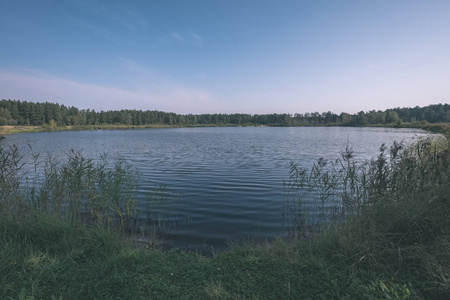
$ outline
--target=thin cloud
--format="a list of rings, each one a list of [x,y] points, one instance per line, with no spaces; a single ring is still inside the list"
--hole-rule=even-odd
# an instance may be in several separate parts
[[[93,20],[101,22],[107,20],[111,23],[111,22],[130,31],[144,30],[148,27],[148,23],[145,17],[135,10],[128,7],[128,6],[119,4],[118,6],[105,5],[101,3],[90,1],[72,1],[73,8],[81,10],[90,15]]]
[[[180,42],[184,41],[183,37],[177,33],[173,33],[171,34],[172,38],[173,38],[178,41]]]
[[[198,113],[201,107],[205,112],[221,105],[214,100],[211,94],[205,90],[185,87],[171,83],[167,84],[156,92],[148,91],[137,91],[107,86],[79,82],[39,72],[18,73],[6,72],[0,71],[0,99],[12,99],[35,102],[52,102],[76,107],[81,109],[110,110],[128,109],[159,110],[168,112],[185,113]]]
[[[101,26],[98,26],[98,25],[84,19],[78,18],[67,14],[63,14],[61,15],[84,31],[88,32],[88,33],[104,39],[111,42],[115,43],[119,43],[123,42],[119,37],[110,31]]]
[[[193,32],[190,32],[189,35],[193,38],[197,45],[202,46],[204,42],[204,38],[201,36]]]
[[[149,70],[142,65],[130,59],[119,56],[118,57],[124,67],[128,69],[144,72],[148,72]]]
[[[183,35],[179,33],[175,32],[172,32],[170,35],[171,39],[180,42],[184,42],[193,43],[199,46],[202,46],[204,43],[204,38],[201,36],[191,31],[189,31],[189,32]]]

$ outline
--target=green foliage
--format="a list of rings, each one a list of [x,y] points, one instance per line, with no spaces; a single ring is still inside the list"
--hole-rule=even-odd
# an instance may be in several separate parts
[[[65,222],[57,218],[36,217],[19,223],[6,219],[0,220],[0,297],[5,299],[12,298],[21,298],[49,299],[53,297],[67,299],[249,299],[311,299],[330,298],[365,299],[369,295],[356,277],[334,269],[329,269],[324,260],[319,257],[306,245],[295,247],[280,240],[274,245],[235,245],[229,251],[220,253],[210,258],[175,249],[164,252],[156,250],[152,247],[135,250],[122,243],[116,234],[99,229],[95,230]]]
[[[427,139],[407,147],[395,142],[389,149],[383,145],[377,157],[367,162],[355,162],[350,148],[344,152],[341,160],[326,163],[321,159],[309,173],[292,164],[290,181],[286,182],[287,194],[286,205],[292,215],[303,222],[297,222],[297,230],[305,235],[315,229],[314,242],[323,256],[346,267],[352,274],[362,274],[365,279],[373,278],[368,287],[379,299],[398,299],[407,298],[414,293],[421,297],[433,299],[447,299],[450,295],[449,274],[450,256],[447,250],[450,231],[450,149],[447,139]],[[318,218],[313,225],[305,226],[304,218],[306,208],[302,207],[300,199],[314,193],[319,210]]]
[[[6,148],[0,145],[0,214],[19,220],[37,214],[58,216],[74,223],[80,223],[109,230],[131,233],[138,233],[144,230],[151,233],[166,225],[164,213],[175,199],[166,188],[162,187],[149,191],[147,199],[139,209],[136,203],[138,176],[137,170],[120,158],[111,159],[105,154],[96,160],[85,157],[82,153],[72,150],[62,160],[57,160],[49,156],[45,159],[41,159],[39,154],[33,156],[34,167],[30,170],[28,165],[26,169],[23,160],[16,145]],[[158,210],[158,215],[152,212]]]
[[[402,285],[391,281],[386,282],[378,279],[373,282],[369,284],[367,288],[373,296],[373,299],[411,299],[411,294],[410,290],[406,284]]]
[[[2,99],[0,103],[0,125],[18,125],[39,126],[43,124],[51,131],[57,126],[80,126],[117,125],[136,126],[155,125],[178,126],[243,126],[247,125],[254,126],[326,126],[333,125],[356,126],[362,126],[386,124],[399,126],[404,122],[415,124],[422,122],[438,123],[443,122],[450,122],[450,104],[440,104],[423,107],[388,109],[384,111],[361,111],[356,114],[342,113],[338,115],[331,112],[318,112],[292,115],[288,114],[266,114],[262,115],[240,114],[216,114],[184,115],[167,112],[134,110],[106,111],[85,110],[52,103],[34,103],[25,101],[9,100]]]

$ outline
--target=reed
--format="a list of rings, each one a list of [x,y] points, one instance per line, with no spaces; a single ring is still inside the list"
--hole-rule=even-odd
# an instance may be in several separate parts
[[[410,292],[403,284],[414,283],[418,297],[444,299],[450,295],[450,257],[446,249],[449,245],[450,223],[450,147],[449,140],[444,138],[429,138],[410,145],[395,142],[391,147],[381,146],[377,157],[369,161],[359,162],[354,158],[352,150],[348,147],[342,154],[341,159],[331,162],[320,159],[310,171],[299,168],[295,163],[291,164],[291,177],[284,183],[287,192],[285,207],[295,226],[295,233],[302,237],[313,237],[317,252],[333,261],[335,266],[343,265],[349,272],[364,273],[364,277],[374,279],[369,285],[376,289],[375,294],[390,286],[401,289],[406,296]],[[304,204],[308,201],[314,201],[317,210],[313,211]]]
[[[341,158],[334,161],[328,161],[322,157],[310,170],[300,167],[292,161],[290,165],[290,177],[284,183],[286,193],[285,202],[286,210],[291,217],[298,220],[303,220],[308,213],[315,224],[326,224],[332,221],[346,222],[350,217],[359,216],[381,206],[394,204],[399,205],[407,201],[422,197],[433,197],[437,188],[446,187],[448,183],[448,158],[449,146],[447,140],[443,138],[435,139],[428,138],[420,141],[413,145],[406,146],[402,143],[394,142],[390,149],[383,144],[380,148],[377,157],[366,161],[359,161],[355,159],[353,150],[348,146],[341,154]],[[312,201],[313,205],[304,206]],[[308,211],[310,207],[313,211]]]
[[[153,233],[164,226],[168,203],[173,203],[175,197],[164,187],[157,187],[150,191],[141,205],[137,204],[137,196],[139,177],[138,171],[121,157],[111,158],[106,154],[102,154],[98,159],[89,158],[72,149],[61,160],[50,156],[41,159],[39,154],[32,155],[32,163],[26,163],[16,146],[4,147],[0,145],[0,214],[19,220],[36,214],[57,216],[71,222],[129,234],[136,234],[144,232]]]

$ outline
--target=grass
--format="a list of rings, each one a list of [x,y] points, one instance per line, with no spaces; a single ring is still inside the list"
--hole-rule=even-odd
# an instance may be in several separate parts
[[[450,132],[450,123],[434,123],[436,124],[430,123],[404,123],[399,127],[412,128],[418,128],[431,132],[445,134],[449,132]]]
[[[414,292],[416,297],[434,299],[446,299],[450,297],[450,255],[447,250],[450,240],[450,148],[449,139],[419,141],[416,145],[405,148],[396,142],[389,150],[383,144],[377,158],[368,162],[358,163],[353,160],[351,148],[344,152],[341,160],[327,164],[323,161],[319,161],[310,172],[298,169],[296,165],[292,164],[290,181],[286,184],[288,188],[288,207],[291,213],[297,217],[297,233],[304,233],[313,228],[319,228],[320,233],[313,237],[314,243],[318,243],[318,250],[360,278],[373,278],[371,285],[386,290],[389,286],[385,284],[392,281],[407,287],[410,293]],[[313,226],[305,222],[305,208],[302,208],[302,197],[309,195],[305,190],[313,191],[319,212]]]
[[[19,228],[7,220],[2,220],[1,250],[1,274],[2,298],[23,299],[97,299],[249,299],[272,299],[276,298],[293,299],[300,297],[314,297],[320,295],[357,297],[365,291],[357,279],[341,271],[329,270],[325,259],[315,256],[309,248],[294,248],[279,240],[270,246],[241,245],[232,247],[229,252],[222,252],[211,258],[206,258],[194,253],[188,253],[174,249],[166,252],[159,251],[150,245],[145,249],[135,250],[121,243],[117,235],[99,230],[92,230],[85,227],[69,225],[58,219],[39,217],[20,224]]]
[[[138,129],[153,128],[157,129],[164,128],[191,127],[249,127],[262,126],[260,125],[253,124],[243,124],[239,125],[233,124],[203,124],[182,126],[161,124],[143,125],[134,125],[112,124],[90,125],[62,126],[52,126],[45,124],[42,126],[0,126],[0,136],[18,133],[31,132],[56,131],[89,130],[93,130]],[[369,125],[372,127],[384,127],[407,128],[419,128],[431,132],[444,134],[450,130],[450,123],[438,123],[434,124],[430,123],[421,123],[417,122],[413,123],[405,123],[407,122],[399,124],[389,124]],[[339,126],[339,124],[330,124],[325,126]]]
[[[0,135],[6,135],[23,132],[37,132],[42,127],[40,126],[0,126]]]
[[[114,206],[100,219],[85,218],[80,209],[60,209],[47,203],[66,203],[72,201],[84,205],[97,195],[106,203],[115,203],[101,186],[117,186],[115,195],[126,201],[133,191],[120,183],[128,170],[124,161],[121,168],[114,167],[117,161],[103,168],[104,163],[85,160],[75,153],[59,164],[48,163],[65,182],[61,187],[67,187],[66,192],[60,193],[48,188],[47,199],[54,195],[58,200],[35,201],[44,195],[39,190],[47,185],[30,186],[17,160],[21,156],[13,149],[2,149],[0,241],[0,299],[446,299],[450,298],[450,212],[449,159],[450,148],[448,140],[435,141],[427,140],[407,148],[395,143],[392,148],[381,147],[379,156],[366,163],[353,161],[350,149],[344,153],[342,159],[331,163],[321,159],[312,170],[302,170],[293,164],[290,180],[286,184],[288,191],[285,205],[298,227],[292,240],[277,239],[270,243],[257,242],[231,243],[229,249],[209,257],[176,249],[163,251],[152,241],[137,250],[128,242],[124,223],[115,212],[124,206]],[[301,199],[312,193],[319,206],[319,218],[306,223],[308,212]],[[67,175],[64,168],[72,168],[69,174],[85,174],[80,177]],[[109,215],[115,222],[102,222]],[[108,175],[99,180],[101,170]]]
[[[0,135],[6,135],[18,133],[33,132],[61,131],[84,130],[97,130],[102,129],[106,130],[117,129],[133,129],[156,128],[172,128],[177,126],[167,125],[161,125],[157,124],[151,125],[123,125],[119,124],[115,125],[111,124],[105,124],[103,125],[87,125],[65,126],[50,126],[46,125],[40,126],[0,126]]]
[[[405,296],[412,293],[409,285],[390,278],[377,279],[372,276],[351,271],[346,263],[338,264],[318,244],[290,243],[278,240],[273,243],[260,245],[248,244],[232,246],[229,251],[219,253],[209,259],[194,253],[187,253],[179,250],[161,251],[149,244],[147,248],[136,250],[121,242],[117,234],[67,224],[59,219],[43,217],[21,223],[19,227],[7,221],[2,220],[1,251],[1,269],[0,283],[2,287],[1,297],[5,299],[146,299],[329,299],[337,298],[358,299],[373,299],[376,294],[383,300],[390,296],[396,300],[395,295]]]
[[[107,154],[100,155],[98,159],[88,158],[81,153],[73,150],[69,151],[64,158],[58,159],[49,156],[42,159],[39,154],[32,154],[32,163],[25,163],[22,155],[14,144],[10,147],[0,147],[0,213],[15,220],[21,220],[37,214],[48,216],[57,217],[74,224],[83,224],[93,228],[117,232],[129,235],[137,235],[145,233],[149,236],[155,236],[163,226],[171,226],[165,219],[170,206],[176,199],[164,186],[156,186],[147,193],[147,197],[139,205],[136,200],[138,188],[139,175],[136,169],[120,157],[110,158]]]
[[[37,132],[60,131],[69,131],[92,130],[114,130],[119,129],[123,130],[130,129],[150,129],[148,128],[157,129],[169,128],[188,127],[255,127],[255,124],[243,124],[239,125],[233,124],[202,124],[181,126],[175,125],[159,124],[137,125],[111,124],[102,124],[98,125],[85,125],[63,126],[51,126],[47,125],[39,126],[0,126],[0,136],[13,134],[18,133]]]

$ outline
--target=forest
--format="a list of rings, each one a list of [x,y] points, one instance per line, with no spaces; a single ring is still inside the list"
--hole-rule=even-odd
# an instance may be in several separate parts
[[[7,125],[36,126],[73,126],[96,125],[137,125],[201,126],[203,125],[228,126],[252,125],[257,126],[360,126],[389,124],[400,125],[404,122],[411,123],[450,123],[450,104],[435,104],[423,107],[405,108],[394,108],[383,111],[379,110],[363,111],[353,114],[343,112],[338,115],[329,111],[321,113],[317,112],[289,114],[244,114],[240,113],[230,114],[180,114],[151,110],[146,111],[125,109],[121,110],[97,111],[89,109],[79,109],[73,106],[69,107],[55,103],[38,103],[16,100],[9,100],[1,99],[0,104],[0,126]]]

